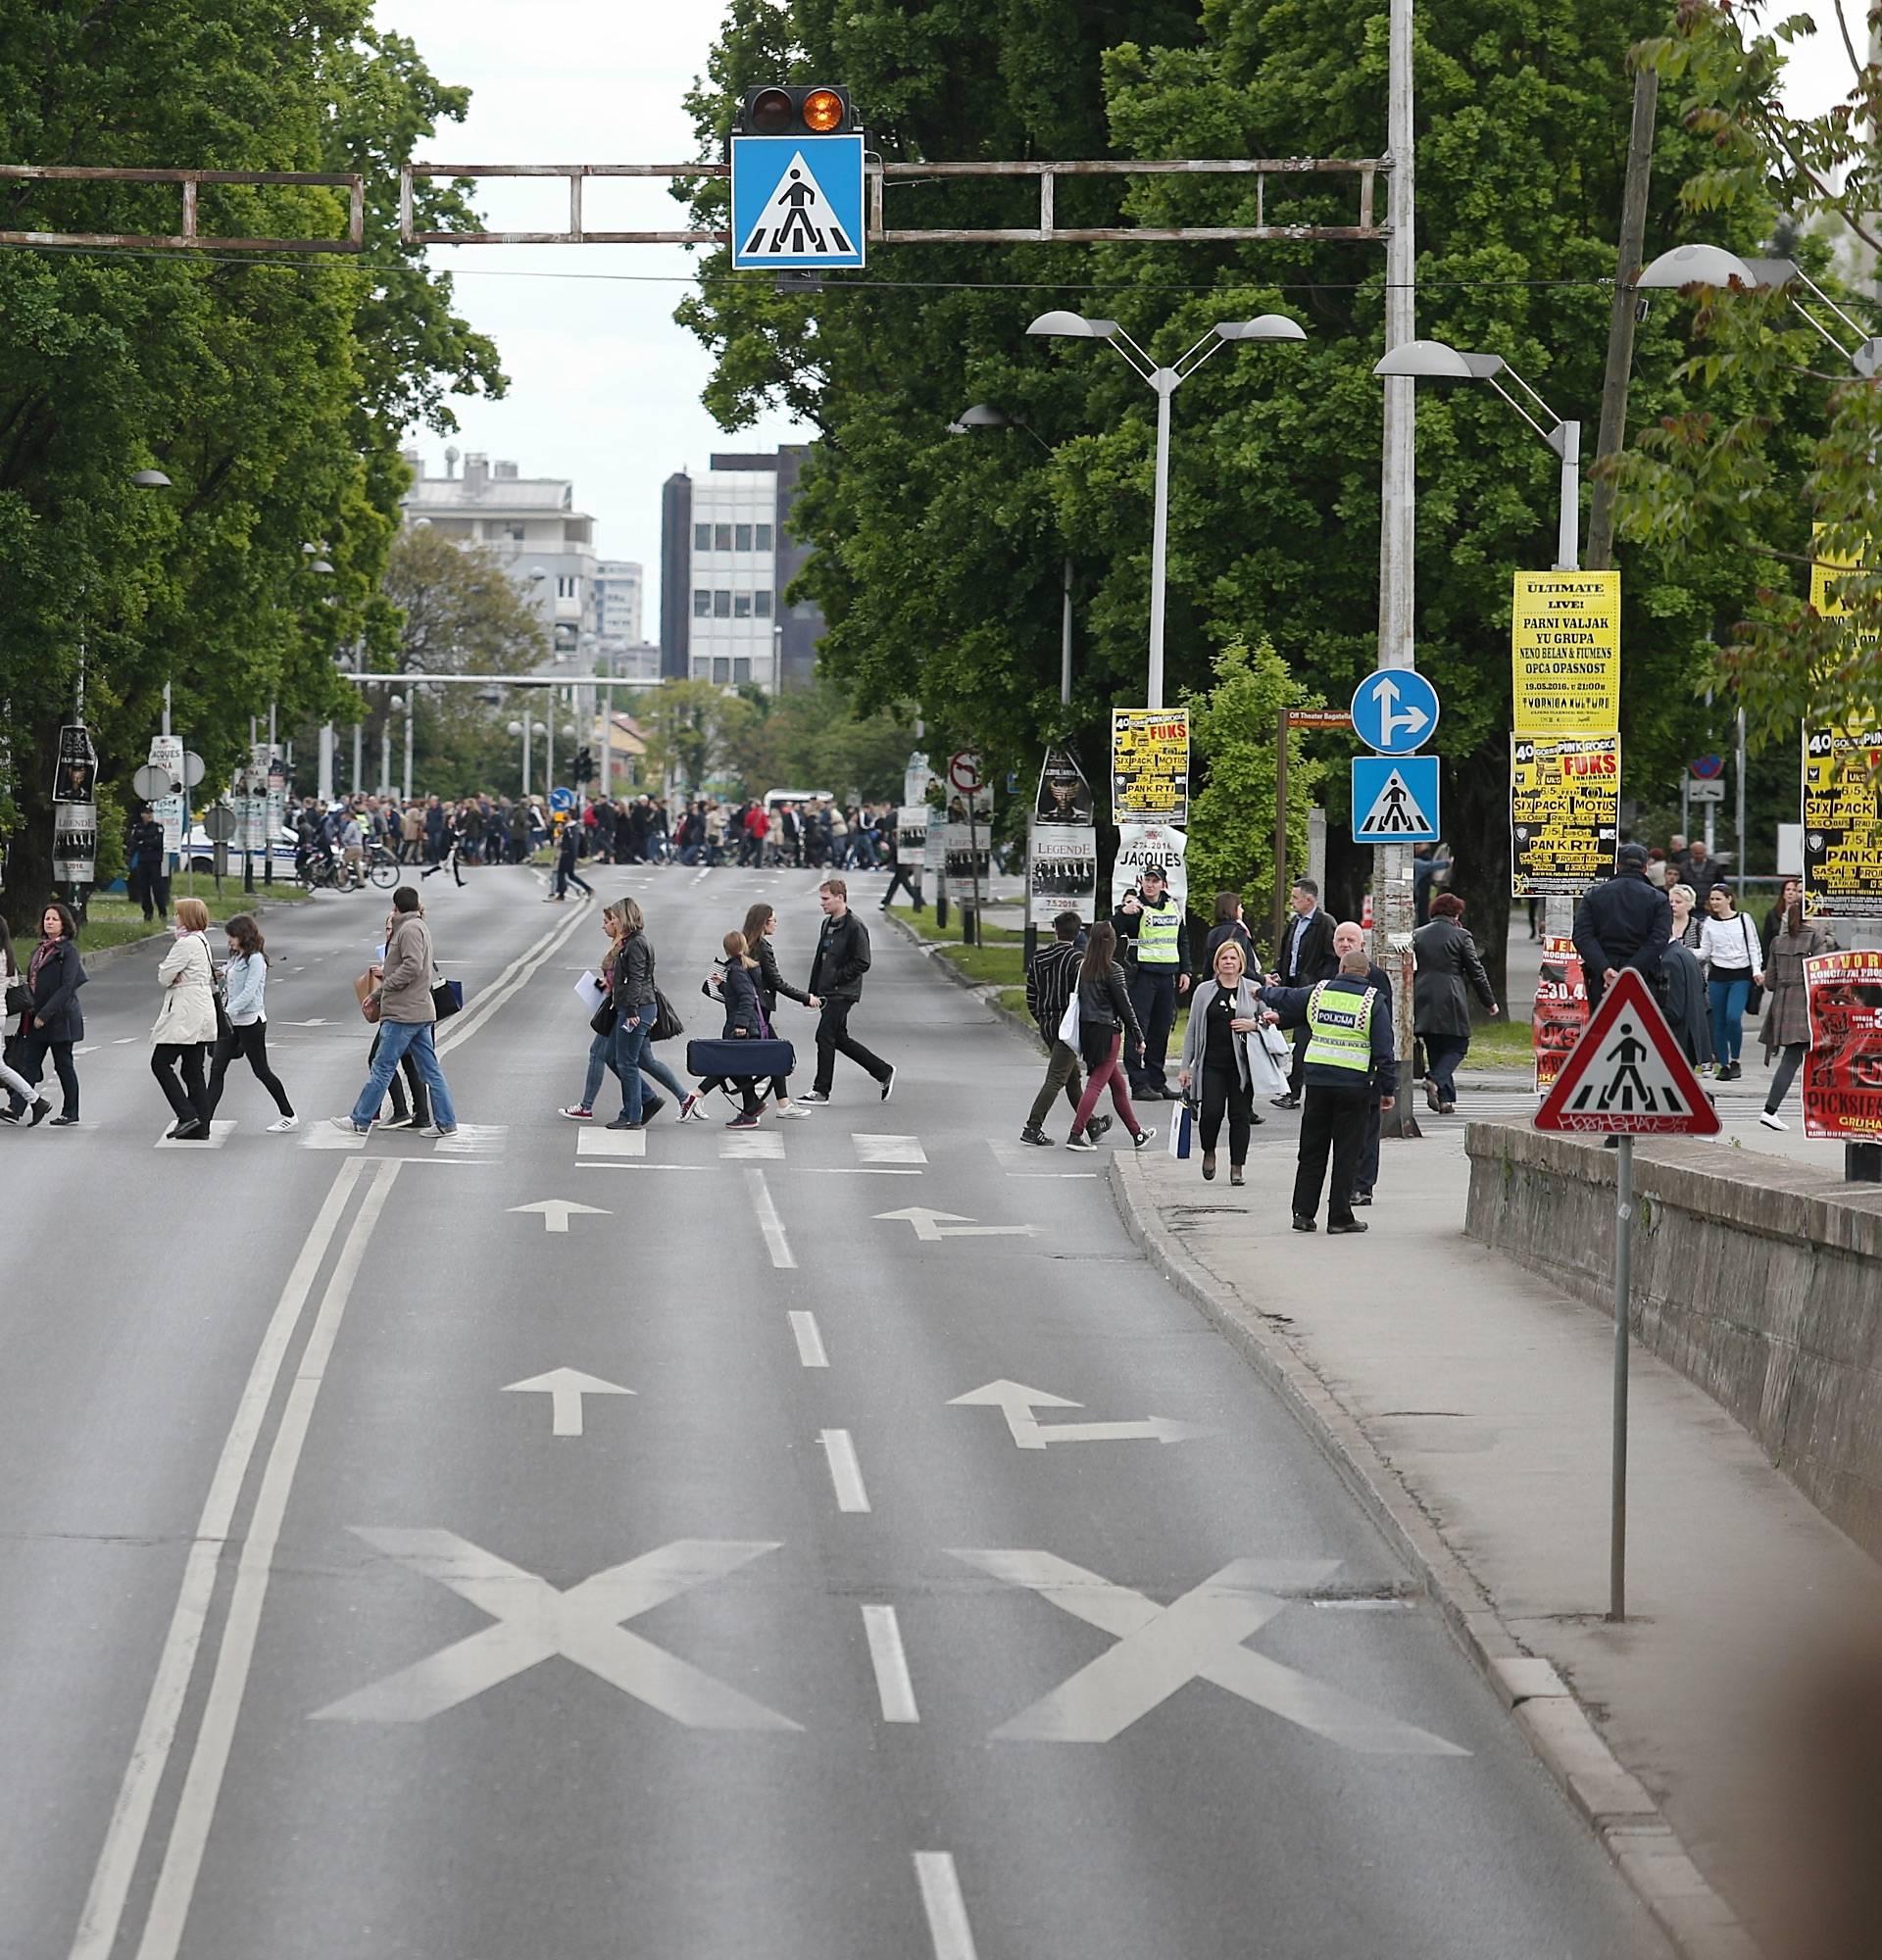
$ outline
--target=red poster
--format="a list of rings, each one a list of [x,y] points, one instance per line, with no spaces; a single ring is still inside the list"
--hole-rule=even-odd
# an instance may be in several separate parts
[[[1542,961],[1531,1019],[1536,1090],[1541,1095],[1552,1086],[1568,1053],[1574,1048],[1588,1020],[1590,1011],[1582,962],[1571,938],[1545,936],[1542,945]]]
[[[1803,1096],[1806,1137],[1843,1142],[1882,1139],[1882,949],[1860,949],[1814,956],[1805,961],[1811,1045],[1805,1059]]]

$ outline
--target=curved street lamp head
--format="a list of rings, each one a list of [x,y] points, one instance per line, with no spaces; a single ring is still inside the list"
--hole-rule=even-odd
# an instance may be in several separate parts
[[[1068,311],[1053,311],[1040,316],[1028,325],[1028,335],[1106,339],[1112,338],[1117,332],[1117,322],[1107,319],[1092,319]]]
[[[1439,340],[1411,340],[1390,351],[1376,364],[1372,371],[1376,377],[1403,377],[1442,379],[1488,379],[1501,372],[1506,365],[1501,356],[1466,353]]]
[[[1695,244],[1677,247],[1659,255],[1643,269],[1634,284],[1643,289],[1676,289],[1695,284],[1722,287],[1737,283],[1749,289],[1759,283],[1751,266],[1737,255],[1713,245]]]
[[[511,720],[507,725],[509,734],[514,738],[522,736],[523,731],[523,723],[519,720]]]
[[[332,574],[334,570],[333,564],[322,556],[311,561],[308,568],[313,572],[319,574]]]
[[[1227,342],[1252,341],[1304,341],[1307,337],[1304,328],[1297,322],[1287,317],[1274,314],[1267,314],[1246,320],[1217,323],[1213,330],[1220,340]]]
[[[167,489],[173,487],[172,479],[159,468],[144,468],[133,472],[129,479],[132,486],[142,490]]]
[[[978,403],[966,409],[948,426],[951,433],[963,433],[977,429],[1005,427],[1011,425],[1011,417],[992,404]]]

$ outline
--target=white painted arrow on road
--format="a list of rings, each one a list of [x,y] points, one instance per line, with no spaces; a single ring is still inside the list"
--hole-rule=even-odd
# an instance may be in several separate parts
[[[916,1240],[925,1243],[937,1243],[944,1239],[970,1236],[1034,1236],[1039,1228],[1029,1224],[1004,1225],[982,1225],[964,1215],[914,1206],[874,1215],[878,1220],[907,1221],[913,1226]]]
[[[546,1229],[549,1233],[568,1234],[570,1215],[613,1215],[603,1208],[564,1200],[546,1200],[509,1208],[514,1213],[538,1214],[543,1217]]]
[[[552,1396],[552,1435],[558,1437],[580,1437],[583,1433],[582,1397],[585,1394],[631,1396],[637,1392],[565,1366],[527,1380],[505,1386],[504,1392],[544,1393]]]
[[[1201,1428],[1155,1416],[1137,1421],[1041,1424],[1031,1412],[1038,1407],[1080,1408],[1080,1403],[1003,1379],[951,1399],[950,1405],[996,1406],[1004,1413],[1015,1446],[1025,1449],[1043,1449],[1056,1443],[1147,1440],[1169,1443],[1191,1440],[1209,1434]]]

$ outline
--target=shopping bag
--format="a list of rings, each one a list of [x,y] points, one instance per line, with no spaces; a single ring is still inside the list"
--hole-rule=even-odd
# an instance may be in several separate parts
[[[1078,1051],[1080,1036],[1080,1020],[1078,996],[1075,987],[1068,999],[1067,1004],[1058,1028],[1058,1039],[1073,1050]]]
[[[369,971],[355,977],[353,986],[364,1018],[370,1023],[377,1023],[380,1018],[380,1004],[377,979]]]
[[[1168,1126],[1166,1149],[1172,1159],[1185,1160],[1192,1155],[1195,1112],[1191,1104],[1185,1101],[1178,1105]]]

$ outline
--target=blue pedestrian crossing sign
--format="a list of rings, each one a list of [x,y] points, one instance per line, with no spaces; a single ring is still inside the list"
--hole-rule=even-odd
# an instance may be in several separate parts
[[[1352,700],[1353,726],[1360,739],[1380,755],[1411,756],[1434,735],[1440,712],[1437,691],[1423,675],[1411,668],[1386,668],[1374,672],[1358,686]]]
[[[861,268],[865,265],[865,137],[862,133],[806,138],[791,136],[733,136],[730,141],[732,265],[739,270],[802,270]]]
[[[1410,844],[1439,841],[1439,759],[1435,757],[1376,757],[1355,758],[1352,762],[1352,835],[1356,842],[1374,844]]]

